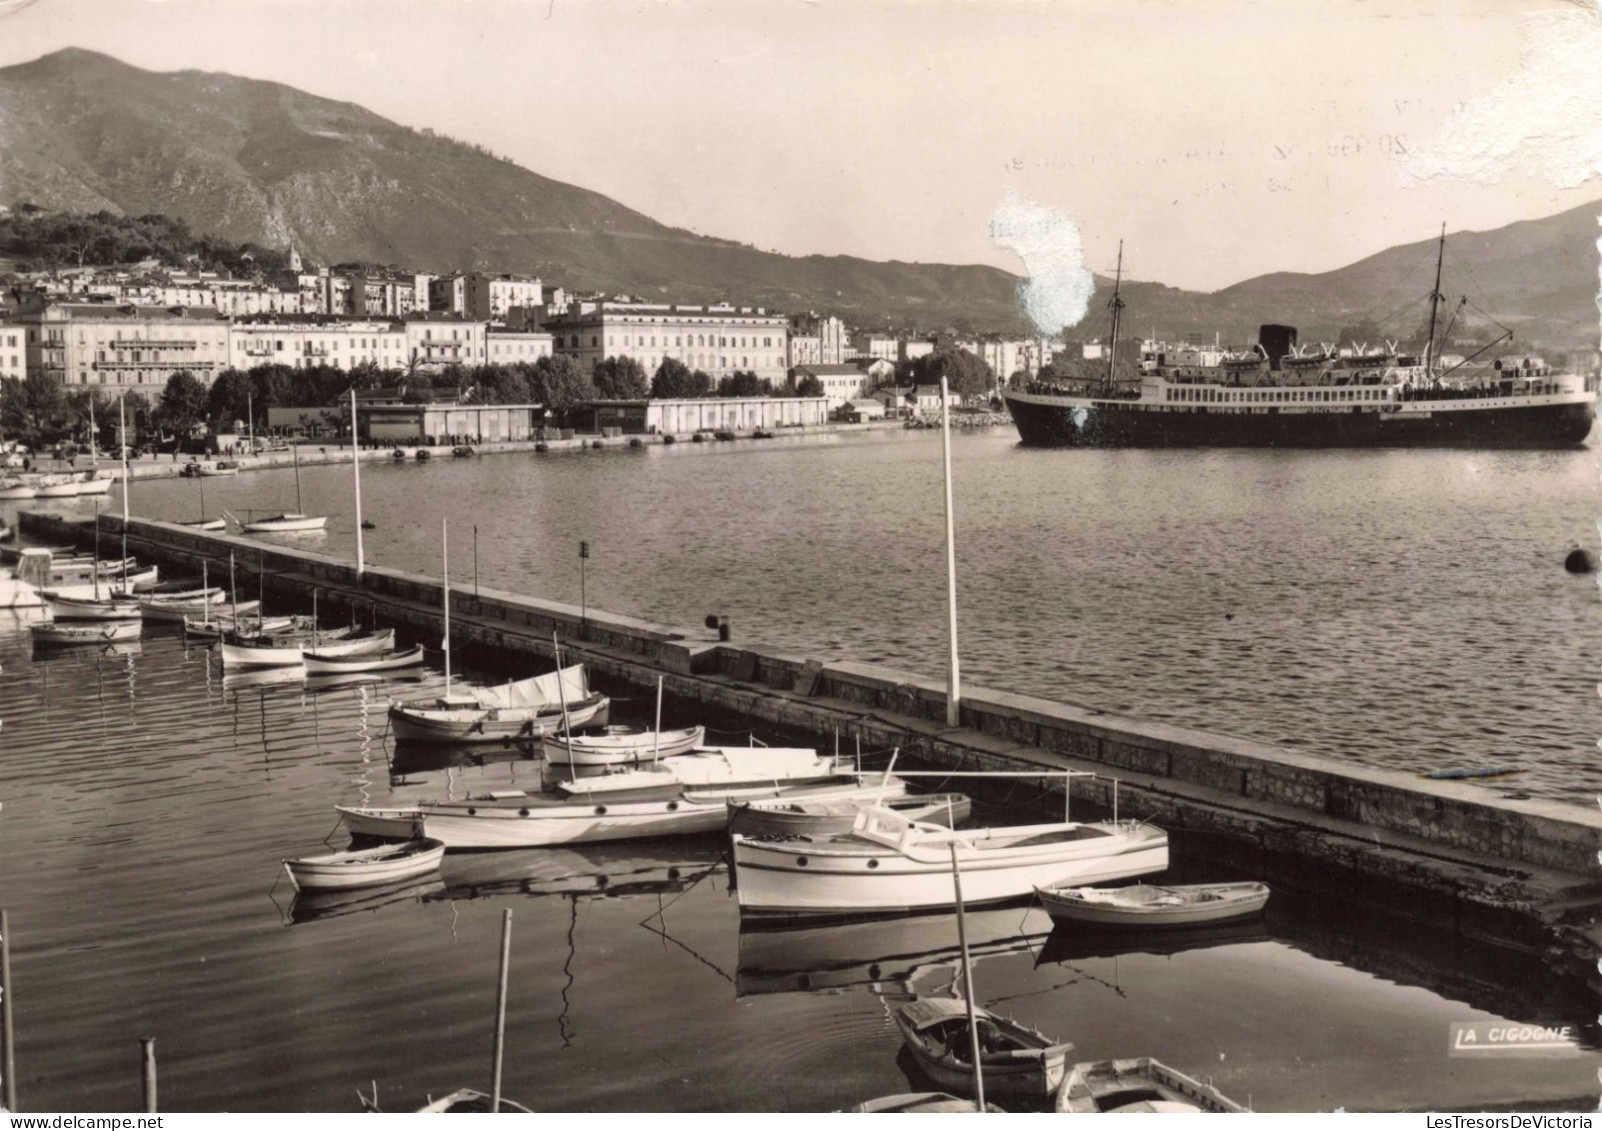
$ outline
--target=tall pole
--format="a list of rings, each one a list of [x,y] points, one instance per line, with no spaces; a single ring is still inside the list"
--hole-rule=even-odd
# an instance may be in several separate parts
[[[0,909],[0,1042],[3,1046],[3,1063],[0,1068],[3,1073],[3,1096],[5,1110],[12,1112],[17,1111],[15,1066],[14,1053],[13,986],[10,965],[10,934],[6,910]]]
[[[255,455],[254,440],[253,413],[253,393],[247,392],[248,435],[249,447],[249,454]]]
[[[474,574],[474,595],[476,600],[479,593],[479,570],[478,565],[477,524],[473,525],[473,552]]]
[[[358,577],[364,573],[364,548],[361,501],[360,468],[360,450],[357,438],[356,409],[356,396],[354,385],[351,390],[351,418],[356,532],[356,570]]]
[[[1121,296],[1121,277],[1122,241],[1120,240],[1115,278],[1115,290],[1110,304],[1112,313],[1111,343],[1110,344],[1107,383],[1110,389],[1115,379],[1115,369],[1118,345],[1118,338],[1121,327],[1121,312],[1124,306]]]
[[[442,518],[443,602],[443,618],[444,630],[441,647],[444,653],[445,671],[445,697],[449,699],[452,679],[450,648],[450,600],[448,554],[448,518]]]
[[[944,487],[948,612],[948,641],[949,645],[946,720],[949,727],[959,726],[961,697],[958,653],[954,526],[949,415],[949,393],[947,377],[941,376],[942,407],[942,432],[944,467]]]
[[[587,541],[581,539],[580,550],[581,592],[581,627],[583,634],[587,640],[587,604],[586,581],[586,564],[589,554]]]
[[[972,968],[965,926],[965,913],[956,843],[954,839],[950,844],[955,905],[956,909],[964,986],[964,996],[970,1035],[970,1051],[974,1072],[977,1107],[981,1113],[986,1109],[979,1034],[975,1010],[975,996],[972,978]]]
[[[503,920],[493,1056],[493,1077],[491,1107],[491,1113],[499,1113],[502,1087],[505,1021],[507,1002],[510,946],[513,911],[509,908],[503,910]]]
[[[1429,338],[1426,350],[1425,361],[1426,375],[1434,364],[1434,346],[1438,304],[1441,297],[1440,291],[1444,253],[1445,224],[1443,221],[1438,247],[1437,269],[1434,287],[1431,293],[1431,307],[1429,327]]]
[[[129,515],[129,472],[127,458],[127,439],[125,415],[125,395],[119,395],[119,418],[120,452],[122,467],[122,516],[124,524],[128,523]]]

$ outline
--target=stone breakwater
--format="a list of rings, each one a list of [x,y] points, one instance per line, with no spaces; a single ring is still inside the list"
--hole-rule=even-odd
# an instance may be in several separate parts
[[[1559,803],[1503,797],[1476,786],[1363,767],[1308,753],[999,690],[967,687],[957,728],[945,725],[942,681],[848,658],[809,658],[757,644],[718,642],[702,629],[673,627],[486,588],[452,592],[452,640],[517,668],[551,658],[553,633],[609,687],[649,694],[663,677],[666,692],[683,711],[760,723],[807,735],[817,745],[860,739],[866,748],[900,748],[906,757],[941,768],[1039,771],[1036,787],[1060,798],[1042,803],[1061,812],[1064,769],[1094,772],[1073,784],[1075,804],[1119,809],[1120,816],[1154,820],[1170,833],[1179,852],[1218,846],[1240,875],[1289,882],[1343,901],[1380,904],[1450,930],[1541,955],[1557,969],[1602,983],[1594,964],[1602,952],[1602,891],[1597,862],[1602,845],[1602,812]],[[351,606],[424,639],[439,637],[441,590],[437,578],[380,566],[358,574],[352,563],[328,555],[136,518],[128,526],[129,551],[167,567],[198,573],[203,561],[216,573],[235,557],[244,589],[258,584],[308,605],[314,588],[331,616]],[[29,511],[22,516],[23,533],[40,542],[87,544],[94,538],[91,525]],[[102,515],[102,538],[121,534],[121,520]]]

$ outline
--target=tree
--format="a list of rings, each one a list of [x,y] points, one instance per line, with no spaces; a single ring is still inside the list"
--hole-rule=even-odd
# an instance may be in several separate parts
[[[155,411],[154,422],[163,431],[170,431],[181,439],[187,436],[197,424],[205,420],[209,412],[209,392],[205,385],[191,373],[180,370],[168,379]]]
[[[821,380],[814,375],[809,373],[796,384],[795,391],[797,396],[812,397],[825,395]]]
[[[246,420],[250,405],[250,398],[254,391],[254,385],[250,375],[238,369],[229,368],[219,373],[213,382],[208,393],[207,416],[216,431],[233,431],[236,425]]]
[[[658,368],[652,380],[649,394],[652,399],[680,399],[706,397],[712,388],[711,378],[700,370],[692,371],[677,359],[665,358]]]
[[[946,348],[913,360],[910,378],[916,384],[937,385],[942,376],[946,377],[952,394],[965,397],[988,394],[995,383],[995,376],[989,365],[970,351]]]
[[[633,400],[646,398],[650,392],[650,383],[643,367],[636,359],[626,356],[610,357],[595,364],[593,378],[598,397],[609,399]]]
[[[758,377],[753,371],[736,371],[718,382],[717,394],[722,397],[737,397],[771,395],[773,391],[772,381]]]
[[[66,392],[66,397],[71,430],[74,437],[88,438],[93,428],[93,443],[102,449],[115,446],[118,420],[118,411],[116,403],[102,394],[99,388],[91,386]]]
[[[33,447],[53,443],[64,437],[70,428],[70,414],[64,390],[58,379],[39,370],[31,370],[25,377],[0,379],[0,426],[9,438],[18,439]]]
[[[546,407],[547,412],[560,419],[564,418],[581,403],[596,399],[596,390],[592,381],[572,358],[566,356],[540,357],[534,364],[531,385],[535,400]]]
[[[472,371],[470,375],[476,394],[475,399],[484,404],[529,404],[534,398],[531,366],[483,366]]]

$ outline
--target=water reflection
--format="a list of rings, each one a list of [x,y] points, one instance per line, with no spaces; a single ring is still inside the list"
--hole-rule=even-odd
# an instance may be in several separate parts
[[[405,880],[392,884],[349,891],[297,892],[291,902],[288,917],[290,922],[297,925],[364,912],[374,912],[393,904],[414,903],[437,894],[444,889],[444,882],[437,875],[422,879]]]

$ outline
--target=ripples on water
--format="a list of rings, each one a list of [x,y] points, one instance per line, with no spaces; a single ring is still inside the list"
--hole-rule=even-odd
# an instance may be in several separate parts
[[[22,1109],[127,1112],[140,1103],[136,1036],[155,1035],[167,1110],[356,1110],[355,1090],[374,1080],[389,1111],[464,1085],[487,1088],[501,908],[514,909],[506,1094],[540,1110],[827,1110],[921,1085],[903,1073],[888,1009],[908,993],[952,985],[956,934],[949,917],[742,933],[717,839],[447,856],[438,877],[356,893],[293,899],[279,862],[333,840],[333,804],[534,786],[541,766],[500,751],[395,752],[384,739],[386,701],[439,686],[437,670],[410,684],[325,685],[228,679],[169,627],[148,626],[138,650],[33,652],[16,615],[0,614],[1,903],[12,915]],[[1572,1026],[1595,1047],[1592,1003],[1530,962],[1420,929],[1305,905],[1282,889],[1266,922],[1237,931],[1119,940],[1049,936],[1043,914],[1015,907],[974,913],[979,995],[1030,1024],[1074,1042],[1083,1057],[1154,1055],[1268,1111],[1343,1107],[1456,1110],[1504,1102],[1594,1104],[1595,1052],[1569,1060],[1468,1063],[1445,1058],[1448,1022],[1497,1018]],[[651,705],[643,698],[617,712],[643,719]]]
[[[1021,449],[1008,429],[954,437],[962,660],[968,682],[1259,739],[1354,762],[1407,770],[1522,765],[1516,788],[1587,805],[1602,786],[1596,743],[1602,728],[1596,685],[1600,607],[1593,579],[1569,577],[1560,564],[1570,545],[1596,545],[1598,452],[1045,451]],[[515,455],[363,468],[367,560],[437,574],[439,518],[453,518],[453,579],[472,584],[475,524],[481,583],[578,603],[580,539],[590,543],[586,590],[590,605],[663,623],[698,625],[708,611],[729,614],[736,637],[802,655],[881,662],[930,675],[943,673],[945,617],[939,441],[928,432],[537,456]],[[335,514],[327,535],[307,544],[353,557],[349,467],[303,468],[308,507]],[[206,481],[207,508],[281,505],[293,483],[288,472]],[[159,517],[194,518],[200,497],[194,482],[136,484],[135,511]]]

